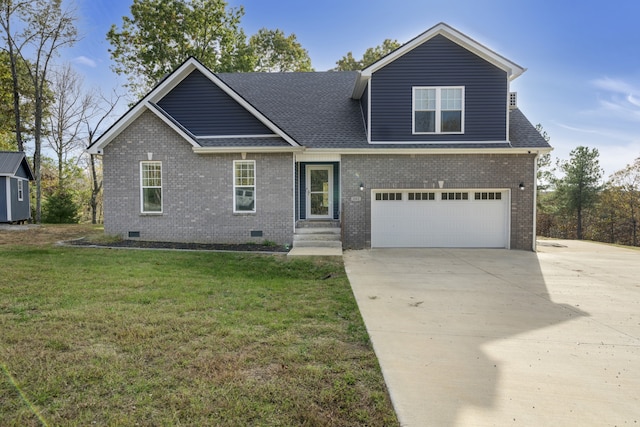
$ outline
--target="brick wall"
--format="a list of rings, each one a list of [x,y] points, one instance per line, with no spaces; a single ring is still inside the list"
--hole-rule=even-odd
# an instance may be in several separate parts
[[[343,155],[341,163],[343,243],[344,248],[360,249],[371,247],[371,210],[370,189],[439,188],[438,181],[444,181],[444,188],[456,188],[511,189],[511,218],[510,245],[512,249],[532,250],[533,240],[534,167],[535,155],[485,155]],[[518,190],[521,182],[526,186],[524,191]],[[359,191],[361,182],[365,187],[366,191]]]
[[[260,242],[267,240],[283,244],[292,242],[294,225],[293,192],[293,163],[292,154],[271,154],[247,153],[246,160],[256,160],[256,214],[233,214],[233,160],[242,160],[241,153],[206,155],[192,153],[192,146],[148,110],[143,114],[104,149],[104,211],[105,233],[127,237],[130,231],[139,232],[141,240],[230,243]],[[163,193],[163,215],[140,214],[140,162],[148,160],[148,153],[152,153],[152,160],[162,162]],[[262,237],[251,237],[251,230],[263,232]]]

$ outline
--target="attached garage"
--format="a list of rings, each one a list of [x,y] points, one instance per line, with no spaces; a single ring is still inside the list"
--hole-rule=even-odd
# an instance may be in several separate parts
[[[509,248],[509,231],[510,225],[509,206],[510,190],[479,190],[475,189],[461,190],[427,190],[423,189],[409,190],[384,189],[372,191],[371,204],[371,246],[380,248],[385,247],[445,247],[468,248]]]

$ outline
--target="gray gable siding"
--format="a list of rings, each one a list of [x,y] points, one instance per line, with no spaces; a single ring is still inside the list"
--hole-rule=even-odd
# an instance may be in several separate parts
[[[265,135],[274,133],[271,130],[199,71],[194,71],[158,102],[159,106],[178,122],[196,136]]]
[[[488,62],[443,36],[438,35],[374,73],[371,79],[371,141],[503,141],[507,139],[506,131],[508,86],[506,73]],[[464,134],[446,135],[441,134],[429,135],[412,135],[412,90],[413,86],[465,86],[465,107]]]
[[[21,162],[21,163],[17,170],[15,174],[15,176],[20,177],[25,179],[29,179],[30,177],[30,175],[28,171],[27,171],[23,162]]]

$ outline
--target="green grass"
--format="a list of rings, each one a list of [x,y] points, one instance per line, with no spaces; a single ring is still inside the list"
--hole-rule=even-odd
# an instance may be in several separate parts
[[[384,383],[341,262],[328,260],[291,260],[281,256],[196,252],[122,250],[6,245],[0,247],[3,268],[0,283],[0,426],[71,425],[124,425],[311,426],[398,425]]]

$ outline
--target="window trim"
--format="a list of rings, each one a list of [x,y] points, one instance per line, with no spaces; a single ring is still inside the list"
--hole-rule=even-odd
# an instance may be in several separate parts
[[[158,215],[163,214],[164,197],[163,180],[163,169],[161,161],[140,161],[140,210],[141,214]],[[160,188],[160,211],[146,211],[144,208],[144,190],[147,188]],[[160,166],[160,186],[144,186],[144,165],[149,165],[151,164],[155,164]]]
[[[464,123],[465,125],[465,86],[414,86],[412,89],[412,135],[426,135],[449,134],[464,134],[465,128]],[[457,89],[461,90],[461,107],[460,111],[461,115],[460,131],[453,131],[442,132],[442,111],[459,111],[442,109],[442,98],[441,94],[443,89]],[[420,132],[416,131],[416,111],[435,111],[435,132]],[[422,90],[429,90],[435,90],[436,95],[435,106],[435,110],[420,110],[416,109],[417,91]]]
[[[257,206],[256,187],[257,175],[256,160],[234,160],[233,163],[233,214],[252,214],[256,213]],[[252,187],[253,191],[253,210],[238,210],[236,203],[236,189],[240,187],[244,188],[248,187]],[[253,168],[253,185],[237,185],[236,182],[237,175],[236,174],[236,165],[240,163],[252,164]]]
[[[17,200],[20,202],[24,201],[24,189],[23,184],[24,186],[24,181],[20,179],[18,179],[17,182]]]

